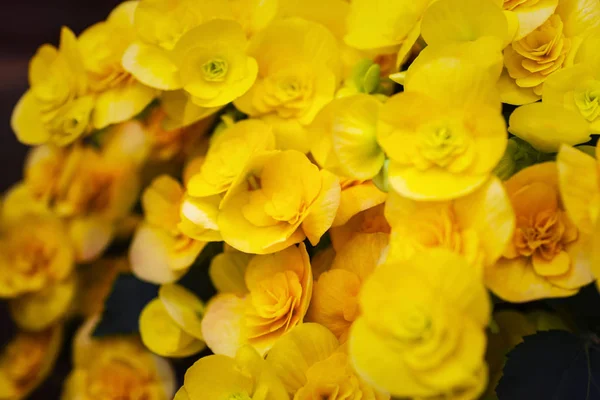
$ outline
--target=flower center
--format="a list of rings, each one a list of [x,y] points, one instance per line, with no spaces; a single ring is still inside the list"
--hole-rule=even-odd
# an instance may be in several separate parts
[[[575,238],[570,239],[565,236],[571,236],[571,233],[565,234],[568,228],[563,220],[561,213],[553,212],[542,212],[536,216],[533,224],[527,223],[523,224],[521,223],[515,234],[515,245],[520,255],[529,256],[536,254],[547,260],[551,260],[559,253],[563,250],[563,242],[575,240]]]
[[[575,103],[579,110],[582,116],[590,122],[595,120],[600,117],[600,86],[599,88],[595,88],[581,91],[574,94],[574,99]]]
[[[456,157],[458,155],[464,151],[466,144],[464,134],[458,130],[452,130],[447,127],[440,127],[433,130],[424,136],[421,146],[421,153],[424,158],[436,165],[442,167],[448,166]]]
[[[220,58],[215,58],[208,61],[202,65],[202,75],[205,81],[212,82],[222,82],[225,78],[228,71],[228,62]]]

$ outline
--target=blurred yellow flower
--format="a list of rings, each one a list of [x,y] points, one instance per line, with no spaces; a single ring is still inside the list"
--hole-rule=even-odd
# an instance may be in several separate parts
[[[175,377],[170,365],[164,360],[147,351],[137,337],[131,336],[119,336],[99,339],[90,337],[96,320],[92,319],[82,326],[73,343],[73,368],[63,387],[62,400],[94,400],[98,399],[115,400],[135,398],[143,398],[155,400],[166,400],[171,399],[175,390]]]
[[[499,297],[512,302],[522,302],[552,297],[562,297],[575,294],[583,286],[593,281],[590,266],[591,243],[590,236],[580,232],[568,216],[560,197],[557,165],[553,162],[549,162],[531,166],[522,170],[504,183],[516,216],[516,228],[512,239],[500,260],[485,270],[485,281],[489,288]]]
[[[161,175],[155,179],[142,195],[142,205],[144,209],[145,221],[138,228],[134,236],[129,255],[133,272],[141,279],[155,283],[170,283],[184,275],[205,246],[207,241],[220,241],[220,236],[217,230],[216,219],[219,198],[215,196],[202,199],[196,199],[185,196],[184,188],[174,179],[166,175]]]
[[[313,294],[307,316],[307,320],[321,324],[330,330],[341,343],[346,342],[350,327],[359,314],[358,305],[358,296],[363,283],[378,265],[388,245],[389,235],[384,233],[362,233],[356,235],[350,240],[336,253],[331,266],[328,271],[322,273],[314,285]]]
[[[334,36],[323,26],[317,23],[298,18],[289,18],[276,21],[251,40],[249,52],[258,62],[258,78],[255,84],[245,95],[234,101],[236,107],[252,117],[258,117],[273,127],[278,149],[293,149],[307,153],[310,149],[309,137],[305,127],[313,121],[318,111],[332,100],[340,79],[340,57],[338,45]],[[283,36],[286,40],[280,41]]]
[[[392,227],[388,260],[405,261],[427,248],[441,247],[460,254],[483,274],[481,267],[495,263],[500,258],[514,231],[515,219],[511,204],[502,184],[497,178],[493,178],[472,194],[454,200],[433,202],[419,202],[402,197],[397,194],[391,194],[385,206],[385,214]]]
[[[368,184],[372,187],[363,188],[359,185],[360,189],[355,189],[361,192],[366,191],[368,195],[364,197],[364,201],[357,201],[351,200],[354,207],[348,208],[350,217],[347,219],[339,213],[336,217],[341,225],[332,226],[329,232],[334,250],[339,251],[343,246],[355,236],[362,233],[385,233],[389,234],[391,230],[390,226],[384,214],[384,203],[387,198],[387,194],[379,191],[372,183]],[[362,207],[355,207],[360,204]],[[354,196],[351,195],[350,200]]]
[[[311,299],[313,280],[310,262],[303,243],[299,247],[293,246],[274,254],[255,256],[247,266],[244,276],[247,293],[243,298],[233,293],[222,293],[213,298],[208,304],[202,323],[202,334],[207,345],[214,353],[233,356],[242,345],[250,344],[261,354],[266,353],[273,345],[276,340],[298,324],[302,323]]]
[[[335,99],[321,110],[309,128],[311,140],[311,153],[319,165],[341,177],[360,179],[364,180],[373,178],[383,166],[385,155],[376,140],[376,132],[378,113],[382,104],[374,97],[364,94],[357,94],[351,96]]]
[[[44,331],[35,333],[20,331],[6,346],[0,356],[0,400],[18,400],[23,399],[40,384],[53,369],[62,344],[63,330],[61,325],[56,325]]]
[[[187,193],[192,196],[201,197],[222,194],[228,191],[231,186],[242,172],[251,158],[258,152],[274,149],[275,145],[271,128],[261,120],[249,119],[240,121],[222,131],[217,133],[211,138],[210,145],[204,161],[198,173],[192,176],[187,185]]]
[[[340,201],[340,185],[338,179],[332,174],[324,170],[320,170],[303,154],[294,150],[264,152],[255,156],[238,175],[221,207],[218,217],[218,224],[224,241],[238,250],[249,253],[262,254],[271,253],[300,242],[308,238],[313,245],[317,244],[322,236],[330,227],[335,217]]]
[[[357,375],[353,369],[346,349],[327,328],[315,323],[306,323],[293,328],[290,332],[278,340],[267,356],[267,363],[272,366],[292,398],[296,400],[310,400],[318,398],[338,398],[372,400],[389,400],[391,396],[380,391]]]
[[[184,386],[176,393],[175,400],[233,399],[238,400],[254,399],[275,400],[288,400],[289,398],[285,389],[272,367],[250,346],[244,346],[238,350],[234,356],[214,355],[203,357],[187,370],[184,381]]]
[[[405,91],[391,97],[383,107],[379,115],[378,141],[390,159],[389,182],[393,189],[403,196],[416,200],[446,200],[463,196],[472,192],[486,182],[492,170],[503,155],[507,140],[506,130],[495,85],[501,69],[500,49],[489,45],[497,41],[483,38],[478,41],[461,46],[431,46],[424,50],[411,66],[406,76]]]
[[[88,77],[90,92],[95,95],[95,104],[92,116],[92,121],[94,128],[101,129],[111,124],[125,121],[140,113],[157,95],[159,92],[139,82],[124,69],[121,63],[122,56],[127,48],[135,39],[135,32],[133,24],[134,14],[138,1],[127,1],[116,7],[111,13],[106,21],[100,22],[86,29],[78,38],[78,42],[84,67]]]
[[[21,97],[12,114],[11,126],[20,142],[30,145],[36,145],[50,142],[61,146],[69,144],[79,137],[89,132],[90,115],[94,106],[94,100],[88,90],[88,82],[76,37],[67,27],[61,30],[60,44],[58,49],[48,44],[41,46],[31,60],[29,68],[29,79],[30,89]]]
[[[145,346],[153,352],[164,357],[186,357],[197,353],[204,349],[205,345],[202,339],[201,319],[204,312],[204,307],[201,301],[191,292],[178,284],[169,284],[160,286],[158,297],[146,305],[140,316],[139,322],[141,338]]]
[[[423,398],[441,396],[452,398],[476,399],[485,389],[487,374],[484,358],[486,339],[484,330],[488,323],[491,306],[488,295],[479,276],[464,258],[446,250],[433,249],[419,253],[409,261],[400,263],[384,263],[373,272],[364,284],[359,297],[360,315],[351,328],[349,339],[349,353],[356,371],[366,380],[398,397]]]

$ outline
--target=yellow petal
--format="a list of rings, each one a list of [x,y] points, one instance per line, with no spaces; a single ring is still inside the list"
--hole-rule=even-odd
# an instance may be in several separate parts
[[[91,216],[72,220],[69,226],[69,232],[75,251],[77,261],[82,262],[89,262],[99,257],[108,246],[114,237],[114,228],[113,223],[101,218]]]
[[[11,126],[16,135],[18,140],[23,143],[29,145],[37,145],[45,143],[49,141],[51,137],[50,133],[43,124],[40,107],[32,92],[29,90],[21,97],[14,109],[11,119]]]
[[[463,230],[474,228],[479,234],[480,244],[484,250],[485,258],[483,262],[487,265],[494,263],[502,254],[508,243],[512,238],[515,225],[515,216],[510,201],[502,184],[497,178],[492,178],[479,189],[471,194],[459,199],[455,202],[455,210]]]
[[[389,235],[384,233],[358,233],[340,249],[337,253],[331,269],[343,269],[347,271],[352,272],[362,281],[366,280],[367,278],[378,265],[382,261],[382,257],[389,241]]]
[[[109,125],[126,121],[132,118],[141,112],[157,96],[157,91],[149,87],[138,82],[132,82],[132,83],[106,90],[97,96],[92,118],[93,124],[96,129],[102,129]]]
[[[517,7],[512,11],[516,16],[518,20],[518,30],[514,39],[516,41],[521,39],[543,24],[554,12],[559,2],[558,0],[541,0],[530,6]]]
[[[538,150],[546,152],[557,152],[561,144],[575,145],[590,141],[589,130],[589,124],[578,112],[565,110],[563,107],[550,105],[542,103],[535,103],[519,107],[511,115],[509,121],[509,132],[525,140]]]
[[[213,115],[221,109],[221,107],[200,107],[194,104],[190,99],[188,94],[183,90],[165,91],[160,98],[162,107],[167,115],[167,119],[163,123],[163,128],[167,130],[172,130],[191,125],[194,123],[209,117]]]
[[[75,295],[76,285],[76,281],[72,277],[54,285],[47,287],[41,291],[34,293],[21,296],[9,302],[11,315],[13,319],[20,328],[32,331],[41,331],[56,323],[60,319],[68,312]]]
[[[174,90],[182,88],[182,84],[179,75],[179,70],[177,66],[166,51],[158,47],[140,42],[134,42],[128,47],[123,56],[122,63],[124,68],[138,79],[142,83],[150,87],[163,90]]]
[[[594,158],[570,146],[561,145],[557,160],[558,174],[561,194],[564,205],[569,217],[578,228],[584,233],[591,234],[594,230],[595,221],[594,217],[598,210],[600,197],[600,188],[598,182],[598,173],[596,161]]]
[[[224,252],[214,257],[211,261],[209,269],[209,275],[213,284],[219,293],[231,293],[239,295],[243,295],[248,292],[245,282],[245,274],[247,266],[253,256],[248,254],[236,251],[231,252]]]
[[[370,181],[346,188],[341,191],[340,204],[332,226],[338,226],[343,225],[355,215],[360,212],[376,206],[385,202],[387,198],[387,193],[381,191]]]
[[[489,1],[469,0],[446,0],[433,3],[426,11],[421,22],[421,30],[423,38],[428,44],[444,45],[448,43],[473,41],[485,36],[494,36],[502,39],[507,35],[508,27],[506,19],[501,8]]]
[[[267,358],[267,362],[271,365],[290,393],[293,393],[306,384],[306,372],[312,365],[329,357],[339,347],[339,342],[331,332],[326,328],[318,324],[310,323],[305,323],[295,327],[277,341],[273,347],[269,352]]]
[[[555,12],[559,15],[564,23],[565,33],[568,37],[579,36],[583,36],[592,29],[600,25],[600,6],[595,0],[560,0]]]
[[[578,289],[594,281],[595,278],[591,270],[593,259],[593,239],[588,235],[584,235],[580,233],[577,240],[567,245],[566,250],[568,254],[570,263],[568,271],[565,274],[557,276],[551,276],[547,278],[553,285],[567,289]]]
[[[310,208],[306,217],[302,223],[302,229],[313,246],[320,241],[321,236],[330,228],[336,215],[340,203],[341,191],[339,181],[336,176],[325,170],[320,171],[322,179],[321,190],[317,198]]]
[[[181,387],[176,393],[174,399],[172,400],[191,400],[185,388],[186,387]]]
[[[145,189],[141,199],[146,221],[169,232],[177,232],[177,224],[180,222],[179,212],[180,204],[184,195],[184,191],[180,183],[168,175],[160,175],[153,180],[150,186]]]
[[[254,377],[250,374],[246,373],[232,358],[222,355],[213,355],[199,359],[192,367],[190,367],[185,374],[184,387],[190,399],[224,399],[249,398],[253,391],[254,381]]]
[[[155,353],[162,356],[170,357],[176,354],[179,356],[187,356],[195,353],[201,350],[202,346],[198,348],[189,347],[197,340],[185,332],[175,323],[167,311],[163,303],[157,298],[147,304],[140,315],[139,321],[141,338],[145,346]],[[185,349],[187,354],[181,354],[180,352]]]
[[[179,230],[188,236],[196,240],[203,241],[222,241],[221,235],[218,230],[217,220],[218,212],[218,208],[221,201],[220,196],[212,196],[200,198],[196,198],[189,196],[185,196],[181,208],[181,221],[178,225]]]
[[[531,88],[524,88],[517,85],[515,80],[511,78],[505,68],[497,84],[497,87],[499,91],[501,100],[504,103],[515,105],[520,105],[532,103],[538,101],[540,97],[534,93]]]
[[[159,298],[168,313],[175,322],[188,334],[198,339],[202,340],[202,333],[201,320],[204,313],[204,306],[200,300],[191,292],[180,285],[174,284],[161,285],[159,292]]]
[[[501,259],[493,266],[485,269],[485,281],[487,286],[498,296],[504,300],[517,303],[530,301],[544,298],[565,297],[576,294],[577,290],[566,289],[553,285],[547,280],[537,275],[528,259],[520,257],[513,259]]]
[[[242,335],[246,310],[246,301],[243,299],[233,294],[219,294],[208,303],[204,317],[202,321],[202,331],[203,337],[208,347],[216,354],[221,354],[230,356],[234,356],[238,349],[243,345],[245,341]]]
[[[133,273],[139,278],[145,281],[158,284],[174,282],[183,276],[187,270],[185,266],[189,267],[193,262],[202,249],[203,245],[198,244],[190,249],[179,257],[172,252],[175,246],[175,239],[170,235],[159,229],[146,224],[142,224],[135,233],[129,252],[129,257]]]
[[[420,171],[413,167],[405,167],[392,162],[389,171],[389,181],[393,188],[400,194],[406,197],[416,200],[446,200],[460,197],[469,194],[485,183],[488,179],[488,175],[478,175],[454,174],[445,170],[439,169],[431,169],[424,171]]]

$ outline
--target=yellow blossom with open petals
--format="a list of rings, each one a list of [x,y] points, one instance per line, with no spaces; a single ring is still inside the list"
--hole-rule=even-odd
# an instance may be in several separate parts
[[[88,82],[76,37],[67,27],[61,30],[60,44],[58,49],[48,44],[41,46],[30,62],[29,71],[29,79],[30,89],[21,97],[12,114],[11,125],[19,141],[29,145],[52,143],[62,146],[66,145],[88,132],[91,113],[94,106],[94,100],[88,91]]]
[[[432,46],[423,51],[408,70],[404,92],[392,96],[383,107],[380,113],[378,131],[378,141],[390,159],[389,182],[393,189],[403,196],[416,200],[446,200],[463,196],[472,192],[486,182],[492,170],[503,155],[507,140],[505,123],[500,112],[500,104],[494,83],[500,74],[501,64],[499,49],[487,45],[491,42],[483,38],[478,41],[462,45],[444,47]]]
[[[35,333],[20,331],[7,345],[0,356],[0,400],[18,400],[23,399],[41,383],[52,370],[58,356],[62,342],[62,325],[56,325],[44,331]]]
[[[243,400],[257,398],[268,400],[290,400],[284,386],[271,366],[250,346],[244,346],[232,356],[220,355],[211,355],[200,359],[186,371],[184,385],[177,393],[174,399],[181,400],[230,399]]]
[[[444,248],[462,255],[482,273],[481,267],[495,263],[501,256],[506,246],[513,236],[515,219],[511,204],[502,184],[498,179],[493,178],[483,186],[471,194],[454,200],[434,202],[418,202],[391,193],[385,207],[386,218],[392,227],[388,260],[405,261],[427,248]]]
[[[262,121],[254,119],[240,121],[211,138],[210,146],[199,172],[191,177],[187,186],[187,191],[191,196],[200,197],[222,194],[228,191],[231,186],[242,172],[251,158],[258,152],[268,150],[273,150],[275,146],[273,133],[270,127]]]
[[[204,349],[205,345],[202,339],[201,319],[204,312],[204,307],[201,301],[191,292],[178,284],[169,284],[160,286],[158,297],[147,304],[141,314],[139,321],[141,338],[145,346],[153,352],[164,357],[186,357],[199,352]]]
[[[355,236],[350,240],[336,253],[331,266],[328,271],[322,273],[314,285],[310,308],[307,314],[307,320],[321,324],[330,330],[342,343],[346,342],[350,327],[359,314],[358,305],[358,298],[361,287],[364,282],[380,262],[389,243],[389,235],[384,233],[362,233]]]
[[[338,175],[338,176],[365,180],[373,178],[383,166],[385,156],[376,139],[376,131],[378,114],[381,103],[374,97],[364,94],[359,94],[334,100],[321,110],[309,128],[312,139],[311,153],[320,166]]]
[[[331,226],[336,214],[340,200],[340,185],[338,179],[328,171],[320,170],[303,154],[294,150],[266,152],[255,156],[237,177],[221,207],[217,221],[224,241],[236,249],[249,253],[262,254],[271,253],[300,242],[308,238],[313,245],[317,244],[322,236]]]
[[[487,374],[484,359],[486,344],[485,328],[488,324],[491,306],[489,297],[479,276],[463,257],[446,250],[432,249],[417,254],[411,260],[400,263],[384,263],[373,272],[362,287],[359,299],[361,314],[350,329],[349,344],[349,353],[356,371],[366,380],[398,397],[425,398],[445,395],[451,398],[477,399],[485,388]]]
[[[273,345],[277,339],[302,322],[307,311],[312,294],[313,278],[309,258],[303,243],[299,247],[293,246],[274,254],[254,256],[246,268],[244,277],[247,293],[241,296],[233,293],[222,293],[213,298],[208,304],[202,323],[202,334],[207,345],[214,353],[232,356],[245,344],[250,344],[261,354],[266,353]]]
[[[512,302],[522,302],[551,297],[563,297],[575,294],[580,288],[594,280],[590,270],[591,241],[590,236],[580,232],[568,216],[560,196],[557,164],[553,162],[549,162],[531,166],[517,173],[505,183],[516,217],[516,226],[514,235],[500,260],[485,270],[485,281],[489,288],[499,297]]]
[[[142,196],[142,203],[145,215],[145,222],[136,230],[129,254],[133,272],[141,279],[155,283],[167,283],[175,281],[185,274],[205,246],[207,241],[215,241],[220,240],[216,224],[216,213],[220,199],[215,196],[202,199],[196,199],[185,196],[184,188],[174,179],[166,175],[156,177],[151,186],[147,188]]]
[[[132,77],[130,73],[123,68],[121,61],[123,55],[128,46],[135,40],[135,32],[133,24],[133,18],[138,1],[127,1],[118,6],[112,11],[107,20],[93,25],[84,31],[78,39],[79,46],[85,70],[88,76],[90,90],[95,96],[95,104],[92,116],[92,121],[94,128],[101,129],[111,124],[126,121],[141,112],[158,94],[156,90],[141,83]]]
[[[102,338],[92,338],[91,333],[97,320],[92,318],[81,327],[73,341],[73,369],[64,384],[61,400],[96,400],[100,399],[115,400],[133,398],[143,398],[153,400],[166,400],[171,399],[175,390],[175,379],[173,370],[167,362],[146,350],[139,339],[134,336],[118,336]]]
[[[208,108],[223,106],[245,93],[254,83],[257,73],[257,64],[255,59],[246,55],[247,40],[241,25],[231,19],[231,13],[227,1],[197,2],[189,0],[179,0],[175,2],[160,0],[143,0],[135,11],[134,24],[139,39],[128,47],[123,57],[123,66],[139,80],[151,87],[164,90],[173,90],[182,89],[189,94],[192,102],[200,107]]]
[[[294,149],[307,153],[310,149],[309,137],[305,127],[311,123],[318,112],[333,99],[340,77],[340,58],[338,45],[334,36],[322,25],[299,18],[288,18],[276,21],[251,40],[249,52],[258,62],[258,77],[256,83],[245,95],[234,101],[237,108],[252,117],[259,117],[272,126],[276,139],[277,147],[281,149]],[[286,41],[281,41],[280,37],[285,37]]]
[[[267,363],[271,365],[285,386],[290,395],[295,400],[308,400],[318,398],[334,398],[373,400],[389,400],[389,394],[380,391],[357,375],[352,366],[345,346],[341,346],[335,336],[326,328],[321,325],[313,323],[306,323],[293,328],[288,334],[278,340],[267,356]]]

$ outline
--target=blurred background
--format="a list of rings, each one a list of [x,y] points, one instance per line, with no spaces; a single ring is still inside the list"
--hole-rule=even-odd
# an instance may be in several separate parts
[[[28,62],[39,46],[45,43],[57,45],[61,26],[68,26],[77,34],[94,23],[106,18],[111,10],[122,1],[116,0],[21,0],[17,1],[3,2],[0,16],[0,194],[19,180],[22,175],[22,165],[28,148],[18,143],[10,127],[10,119],[13,107],[28,87]],[[70,370],[70,358],[69,349],[65,348],[52,374],[47,381],[28,398],[34,400],[50,400],[59,399],[63,379]],[[13,333],[13,327],[8,317],[5,303],[0,301],[0,350]]]
[[[0,14],[0,175],[0,191],[4,191],[21,177],[22,165],[26,151],[26,147],[18,143],[10,127],[10,117],[15,104],[28,87],[27,77],[29,60],[41,44],[48,43],[57,45],[61,26],[68,26],[77,34],[92,24],[106,18],[110,11],[122,1],[116,0],[21,0],[17,1],[3,2]]]

